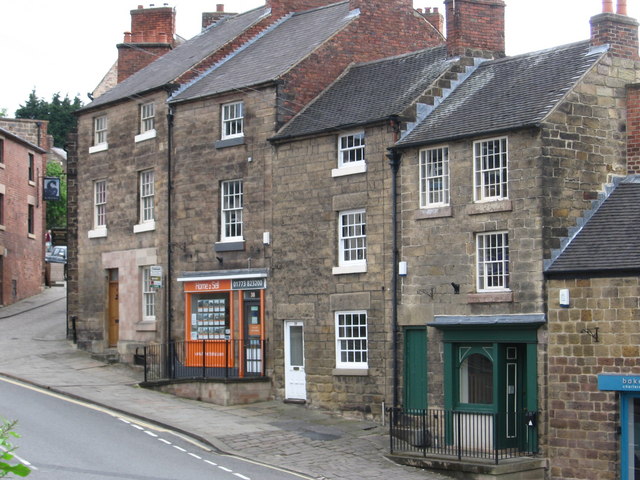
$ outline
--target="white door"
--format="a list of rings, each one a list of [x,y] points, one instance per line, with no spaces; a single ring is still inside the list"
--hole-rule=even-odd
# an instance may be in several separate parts
[[[306,400],[306,381],[304,361],[304,335],[303,322],[299,321],[285,321],[284,326],[285,330],[284,334],[285,346],[285,399]]]

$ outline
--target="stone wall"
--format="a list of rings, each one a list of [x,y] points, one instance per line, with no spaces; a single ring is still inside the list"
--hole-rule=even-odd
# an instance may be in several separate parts
[[[598,390],[597,375],[607,373],[639,375],[640,371],[640,326],[638,319],[640,308],[640,278],[635,275],[626,277],[551,279],[548,283],[549,298],[548,321],[548,391],[546,409],[549,417],[547,445],[550,462],[550,479],[559,480],[568,478],[610,480],[618,479],[619,468],[620,436],[617,430],[620,423],[617,393]],[[569,289],[571,302],[568,308],[559,307],[559,289]],[[598,342],[584,331],[598,329]]]
[[[166,94],[162,92],[142,98],[135,102],[122,103],[87,113],[79,118],[77,147],[81,160],[77,165],[77,208],[78,222],[77,226],[78,264],[77,279],[77,309],[69,313],[77,316],[80,347],[96,352],[102,351],[108,346],[106,336],[107,302],[107,269],[119,269],[136,275],[132,278],[122,277],[120,288],[135,289],[130,295],[139,295],[141,287],[140,266],[161,263],[167,248],[166,234],[167,158]],[[155,230],[134,233],[134,227],[140,221],[139,196],[139,171],[154,168],[155,178],[154,208]],[[151,340],[160,341],[162,332],[160,328],[140,330],[135,326],[142,320],[142,304],[128,305],[128,312],[121,317],[121,343],[147,341]],[[107,180],[107,198],[106,209],[107,235],[90,238],[90,232],[94,230],[94,181]],[[139,133],[139,106],[152,100],[155,104],[155,119],[156,137],[139,142],[134,140]],[[89,154],[93,139],[93,118],[106,113],[108,120],[108,150]],[[163,325],[164,314],[162,289],[156,297],[156,316],[159,325]],[[135,262],[127,267],[124,259],[147,257],[148,261]],[[115,253],[121,252],[120,263],[109,260]],[[154,253],[150,258],[146,252],[151,249]]]
[[[304,322],[308,403],[313,405],[358,415],[380,416],[382,401],[392,402],[391,380],[390,273],[391,244],[390,229],[390,168],[384,153],[394,137],[391,129],[383,125],[365,128],[367,172],[335,177],[331,174],[338,165],[338,134],[350,133],[344,131],[279,145],[273,169],[273,227],[274,231],[272,292],[274,305],[274,344],[282,345],[284,320],[298,320]],[[336,341],[335,312],[364,309],[367,313],[368,369],[353,371],[336,368]],[[364,208],[366,213],[367,273],[334,274],[332,269],[338,265],[338,211]],[[284,371],[282,347],[277,347],[274,379],[277,395],[282,397]]]

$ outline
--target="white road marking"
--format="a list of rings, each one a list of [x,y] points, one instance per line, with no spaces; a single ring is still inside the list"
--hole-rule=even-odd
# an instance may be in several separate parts
[[[218,466],[218,468],[226,472],[231,473],[234,471],[232,470],[222,466]]]
[[[251,480],[250,477],[247,477],[241,474],[237,473],[234,473],[232,474],[244,480]]]
[[[203,458],[193,453],[189,452],[188,451],[188,455],[189,455],[199,460],[203,460],[201,459]]]
[[[178,450],[186,453],[187,451],[184,449],[176,445],[173,445],[173,449],[174,448]]]

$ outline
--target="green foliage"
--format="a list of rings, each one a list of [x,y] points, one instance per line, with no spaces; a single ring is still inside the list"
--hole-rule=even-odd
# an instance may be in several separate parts
[[[60,93],[55,93],[50,103],[38,97],[34,88],[30,94],[28,100],[16,110],[15,115],[16,118],[45,120],[49,121],[48,133],[52,135],[54,139],[54,145],[63,148],[66,141],[67,134],[75,128],[76,123],[76,119],[73,113],[82,106],[82,101],[77,96],[71,101],[67,95],[62,99]]]
[[[5,108],[0,108],[0,118],[2,117],[6,117],[7,115],[7,109]]]
[[[46,204],[46,230],[57,228],[67,227],[67,179],[60,164],[53,162],[47,163],[46,172],[46,177],[60,177],[60,200],[56,201],[48,201]]]
[[[16,461],[15,456],[11,453],[16,449],[9,440],[12,438],[19,438],[19,435],[13,431],[16,424],[16,421],[10,422],[0,418],[0,477],[7,477],[12,474],[22,477],[25,477],[29,475],[31,470],[26,466]]]

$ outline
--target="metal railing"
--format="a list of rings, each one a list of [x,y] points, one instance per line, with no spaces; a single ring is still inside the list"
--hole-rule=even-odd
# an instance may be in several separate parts
[[[452,457],[458,460],[467,459],[476,459],[491,460],[498,464],[499,460],[525,456],[531,456],[537,453],[536,429],[535,424],[538,412],[503,413],[472,412],[438,409],[418,409],[414,410],[398,408],[388,408],[390,435],[390,453],[420,454],[424,456]]]
[[[266,341],[262,340],[248,339],[250,340],[213,340],[177,341],[166,344],[154,344],[145,346],[142,361],[144,368],[144,382],[150,382],[177,379],[211,379],[215,378],[224,379],[258,377],[265,377],[265,363]]]

